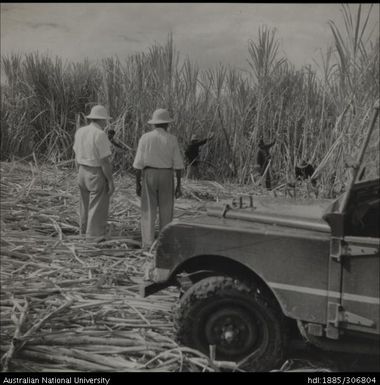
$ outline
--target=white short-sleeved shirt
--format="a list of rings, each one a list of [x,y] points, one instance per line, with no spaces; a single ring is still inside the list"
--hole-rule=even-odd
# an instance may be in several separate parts
[[[104,158],[111,155],[111,144],[106,134],[99,125],[93,122],[91,124],[82,127],[76,130],[73,148],[76,156],[77,163],[80,164],[95,167],[100,167],[100,159]]]
[[[170,134],[165,130],[161,128],[155,128],[155,129],[143,135],[142,136],[139,141],[137,150],[133,165],[134,169],[143,169],[146,167],[163,168],[184,169],[184,164],[177,139],[174,135]]]

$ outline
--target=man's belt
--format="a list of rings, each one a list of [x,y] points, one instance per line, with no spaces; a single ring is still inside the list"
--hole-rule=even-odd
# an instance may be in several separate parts
[[[145,169],[144,170],[148,169],[163,170],[173,170],[173,168],[160,168],[148,166],[147,166],[143,168]]]
[[[100,168],[101,170],[101,166],[90,166],[85,164],[79,163],[78,164],[78,165],[83,167],[86,168],[94,169],[98,169]]]

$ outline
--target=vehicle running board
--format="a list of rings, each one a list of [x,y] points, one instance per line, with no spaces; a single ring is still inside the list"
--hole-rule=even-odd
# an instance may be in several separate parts
[[[365,354],[376,355],[380,355],[380,351],[379,340],[375,339],[372,341],[367,341],[363,343],[354,342],[350,340],[334,341],[325,337],[318,335],[312,335],[311,330],[321,331],[323,327],[321,325],[306,323],[302,321],[298,320],[297,323],[300,332],[303,337],[306,341],[319,348],[323,350],[330,351],[336,351],[352,353],[352,351],[356,351]]]

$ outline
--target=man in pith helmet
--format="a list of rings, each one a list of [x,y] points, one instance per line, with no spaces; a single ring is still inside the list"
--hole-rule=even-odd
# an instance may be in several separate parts
[[[139,141],[137,150],[133,165],[136,170],[136,193],[141,199],[141,220],[142,246],[146,248],[150,247],[154,241],[155,231],[155,224],[157,213],[157,207],[159,214],[159,226],[160,230],[173,219],[174,205],[174,197],[178,198],[182,195],[181,188],[181,176],[184,165],[177,139],[174,135],[167,133],[169,123],[173,122],[169,115],[168,111],[164,109],[157,109],[153,114],[152,119],[147,122],[155,127],[153,130],[147,133],[143,134]],[[174,173],[176,176],[176,186],[174,189]]]
[[[91,113],[87,117],[90,123],[86,126],[81,127],[76,131],[73,148],[76,156],[76,163],[78,167],[78,180],[80,192],[80,223],[81,233],[86,235],[86,239],[94,241],[101,241],[105,239],[107,219],[108,215],[110,197],[114,191],[114,184],[112,174],[112,169],[110,160],[111,152],[111,144],[104,130],[110,118],[104,106],[96,105],[91,109]]]

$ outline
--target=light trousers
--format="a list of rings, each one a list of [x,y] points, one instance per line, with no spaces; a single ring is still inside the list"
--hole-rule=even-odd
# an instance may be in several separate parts
[[[106,228],[109,206],[109,195],[107,191],[107,181],[100,167],[91,167],[83,165],[79,165],[79,169],[78,180],[80,192],[80,219],[81,233],[86,234],[86,238],[95,238],[104,236],[106,233]]]
[[[155,225],[157,214],[157,208],[159,215],[159,230],[172,221],[174,209],[174,173],[172,169],[164,169],[144,168],[142,176],[141,214],[141,225],[142,241],[143,247],[150,247],[154,241],[155,233]]]

